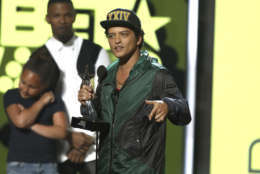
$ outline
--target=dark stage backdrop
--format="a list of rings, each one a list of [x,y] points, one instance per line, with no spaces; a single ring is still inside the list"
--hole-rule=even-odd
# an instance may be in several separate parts
[[[185,95],[186,67],[186,49],[187,7],[188,5],[186,0],[129,0],[125,1],[119,0],[112,0],[108,1],[102,0],[74,0],[73,2],[78,14],[74,27],[77,35],[87,38],[101,45],[108,50],[109,48],[102,28],[100,27],[99,22],[105,19],[106,13],[115,8],[126,8],[134,10],[141,19],[145,33],[145,43],[144,48],[148,49],[150,54],[155,57],[158,57],[160,62],[164,64],[172,73],[177,81],[179,87]],[[4,112],[2,98],[3,93],[8,89],[17,87],[19,78],[23,64],[26,62],[33,50],[44,44],[51,35],[50,27],[45,21],[47,0],[1,0],[0,7],[0,105],[0,173],[5,173],[8,132],[6,128],[7,118]],[[166,174],[181,174],[183,165],[183,128],[168,124],[167,145]],[[115,58],[110,54],[112,62]]]

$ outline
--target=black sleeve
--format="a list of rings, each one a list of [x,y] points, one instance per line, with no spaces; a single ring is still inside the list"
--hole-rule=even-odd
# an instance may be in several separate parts
[[[13,90],[8,90],[3,96],[3,100],[5,110],[9,105],[18,103],[18,91]]]
[[[155,78],[153,84],[153,94],[162,100],[168,105],[168,109],[169,111],[167,116],[169,120],[173,123],[177,125],[184,125],[188,124],[191,120],[191,118],[187,100],[183,98],[181,93],[177,86],[175,81],[173,77],[165,70],[159,70],[155,76]]]
[[[77,68],[78,74],[80,74],[84,73],[86,69],[86,65],[88,65],[88,74],[90,74],[94,76],[95,72],[95,64],[97,60],[99,52],[100,52],[101,48],[101,46],[90,41],[84,39],[82,44],[80,52],[78,57],[77,64]]]
[[[55,96],[55,100],[53,104],[52,102],[50,106],[51,108],[51,110],[53,114],[57,112],[65,112],[66,110],[65,109],[65,105],[62,99],[60,98],[62,97]]]

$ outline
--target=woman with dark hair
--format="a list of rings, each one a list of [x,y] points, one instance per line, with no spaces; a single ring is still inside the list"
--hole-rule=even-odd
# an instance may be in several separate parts
[[[41,47],[33,53],[23,68],[18,88],[9,90],[4,95],[4,105],[10,126],[10,140],[7,161],[7,174],[12,174],[16,173],[23,174],[41,173],[42,174],[57,174],[56,153],[56,139],[64,139],[66,136],[67,122],[64,104],[60,97],[54,95],[53,90],[54,90],[59,77],[59,70],[48,51],[45,47]]]

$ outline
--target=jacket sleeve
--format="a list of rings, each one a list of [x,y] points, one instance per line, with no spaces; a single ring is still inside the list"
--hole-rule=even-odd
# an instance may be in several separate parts
[[[178,88],[174,79],[166,70],[159,70],[155,76],[155,78],[153,84],[153,92],[155,97],[156,95],[156,98],[160,98],[162,100],[168,105],[168,109],[169,111],[167,117],[171,122],[177,125],[184,125],[188,124],[191,120],[191,117],[189,109],[187,100],[183,98],[182,94]]]

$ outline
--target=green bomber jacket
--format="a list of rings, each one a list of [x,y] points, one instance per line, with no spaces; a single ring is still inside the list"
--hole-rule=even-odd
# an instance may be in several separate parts
[[[158,123],[153,119],[149,121],[148,116],[154,106],[146,104],[144,100],[162,100],[167,103],[169,111],[167,117],[171,122],[177,125],[187,125],[191,120],[191,118],[187,102],[182,96],[173,78],[167,70],[162,66],[154,61],[154,58],[149,57],[146,52],[142,52],[137,63],[134,66],[130,73],[128,78],[120,91],[116,90],[116,73],[119,65],[117,60],[108,67],[108,72],[106,77],[99,85],[97,93],[98,94],[97,101],[98,105],[96,108],[100,119],[105,122],[109,123],[109,129],[101,134],[100,147],[98,151],[98,174],[163,174],[165,170],[165,152],[166,130],[166,121]]]

